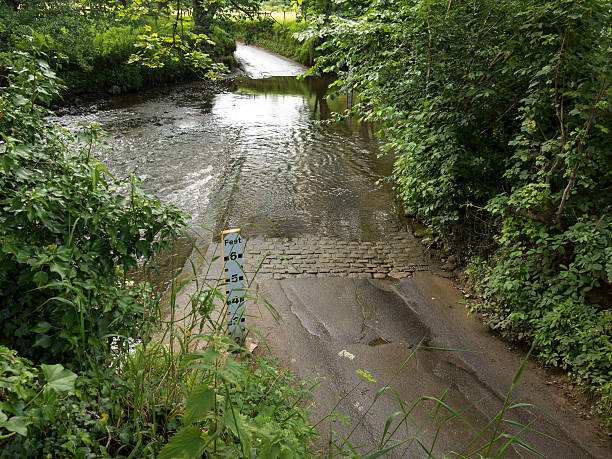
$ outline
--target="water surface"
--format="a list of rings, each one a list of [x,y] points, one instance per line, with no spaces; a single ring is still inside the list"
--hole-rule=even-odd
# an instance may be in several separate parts
[[[243,76],[213,84],[204,82],[121,96],[99,106],[97,111],[88,115],[65,115],[61,123],[75,129],[78,122],[97,123],[111,135],[107,140],[113,150],[101,150],[97,153],[113,173],[124,177],[133,171],[141,179],[146,190],[191,215],[193,223],[219,231],[225,227],[253,224],[246,233],[265,232],[272,236],[292,237],[304,234],[318,234],[353,239],[371,239],[398,229],[399,221],[389,185],[377,183],[391,172],[392,162],[390,158],[377,159],[379,145],[371,125],[343,122],[324,126],[318,121],[327,118],[332,109],[342,108],[342,99],[330,102],[323,98],[327,88],[327,81],[316,76],[299,80],[292,76],[276,76],[261,78]],[[261,63],[244,64],[244,59],[256,59],[263,51],[253,52],[242,46],[242,64],[248,71]],[[298,71],[287,63],[286,73],[293,74]],[[283,69],[277,61],[273,72],[283,73]],[[263,72],[257,71],[253,76],[262,76]]]

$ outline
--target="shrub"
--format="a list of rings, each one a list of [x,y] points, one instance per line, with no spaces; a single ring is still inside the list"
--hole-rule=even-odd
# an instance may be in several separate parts
[[[8,83],[0,96],[0,122],[2,162],[0,166],[0,241],[0,315],[3,325],[0,341],[39,361],[62,362],[74,367],[83,365],[84,353],[107,349],[110,335],[120,337],[120,342],[129,337],[136,337],[148,313],[137,299],[139,293],[123,288],[127,270],[165,248],[183,225],[183,216],[175,210],[161,206],[157,200],[143,193],[132,178],[117,180],[90,154],[93,143],[98,142],[98,131],[93,129],[80,135],[80,144],[73,143],[67,134],[43,118],[48,112],[41,105],[56,97],[61,87],[55,74],[44,60],[25,53],[9,53],[1,56]],[[116,194],[117,189],[127,186],[127,195]]]

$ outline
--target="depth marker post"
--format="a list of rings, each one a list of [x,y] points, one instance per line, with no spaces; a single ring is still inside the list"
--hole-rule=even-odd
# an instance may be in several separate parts
[[[232,229],[223,231],[222,236],[223,271],[226,300],[226,317],[229,325],[228,330],[231,337],[239,343],[243,343],[245,338],[245,298],[243,259],[243,239],[240,233],[240,229]]]

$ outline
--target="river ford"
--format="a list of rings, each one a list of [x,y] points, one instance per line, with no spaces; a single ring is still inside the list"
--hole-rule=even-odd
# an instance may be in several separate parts
[[[94,108],[89,115],[64,115],[59,121],[73,131],[80,122],[100,124],[110,135],[107,142],[114,148],[95,151],[115,175],[125,176],[133,172],[142,180],[145,189],[192,215],[192,225],[208,227],[215,234],[228,227],[245,226],[245,271],[249,280],[259,271],[251,290],[260,299],[247,302],[247,327],[259,330],[260,345],[255,354],[272,355],[303,378],[325,378],[313,395],[312,422],[322,418],[345,396],[335,409],[358,425],[354,432],[339,419],[323,421],[320,451],[325,451],[329,423],[363,453],[377,449],[388,417],[399,409],[398,398],[407,408],[424,396],[439,397],[461,413],[465,422],[449,418],[438,435],[431,401],[419,403],[397,438],[405,442],[384,457],[426,457],[415,438],[427,445],[436,442],[434,456],[462,449],[499,410],[524,355],[511,349],[473,317],[467,317],[460,292],[428,262],[420,243],[405,229],[389,185],[380,181],[392,171],[392,157],[378,158],[379,146],[371,125],[346,122],[322,126],[332,110],[343,110],[345,99],[324,100],[328,82],[318,77],[296,80],[303,67],[258,49],[240,45],[236,55],[247,75],[214,83],[197,83],[117,97]],[[555,376],[530,360],[513,394],[513,400],[533,404],[521,406],[506,415],[501,427],[504,434],[519,434],[531,446],[552,458],[610,457],[611,439],[598,437],[595,423],[581,417],[553,380]],[[208,255],[195,261],[201,281],[217,282],[221,273],[217,246],[207,238]],[[201,283],[191,282],[178,292],[176,307],[186,309]],[[376,382],[359,385],[359,390],[347,392],[360,381],[356,370],[369,370]],[[535,457],[516,444],[506,450],[503,457]],[[397,392],[385,391],[370,410],[370,403],[387,383]],[[522,430],[510,423],[520,422],[547,435]],[[262,297],[275,306],[280,323],[273,318]],[[448,410],[440,409],[438,421],[450,415]],[[391,431],[398,425],[399,417],[389,423]],[[421,342],[426,348],[415,351]]]
[[[265,61],[260,50],[240,45],[237,59],[255,59],[254,63],[273,72],[261,70],[250,61],[243,61],[245,70],[254,76],[281,75],[258,79],[241,76],[213,83],[204,82],[119,96],[100,104],[89,115],[66,115],[60,118],[60,123],[75,132],[79,123],[96,123],[109,133],[107,140],[112,149],[98,149],[97,154],[112,172],[122,177],[134,172],[146,190],[189,214],[194,224],[219,231],[224,226],[252,224],[247,234],[263,232],[268,235],[290,237],[306,234],[318,234],[358,240],[375,238],[377,233],[396,232],[401,224],[389,185],[377,183],[391,172],[392,158],[378,158],[378,143],[371,125],[346,122],[323,126],[318,120],[329,118],[330,110],[343,108],[343,97],[330,102],[324,99],[328,81],[318,76],[297,80],[293,75],[305,71],[300,65],[273,56]]]

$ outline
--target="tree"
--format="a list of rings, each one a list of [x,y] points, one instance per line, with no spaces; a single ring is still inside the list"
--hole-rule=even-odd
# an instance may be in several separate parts
[[[197,30],[207,30],[213,22],[215,16],[223,16],[227,17],[231,13],[236,12],[247,16],[252,19],[258,14],[260,8],[261,0],[192,0],[194,25]]]

